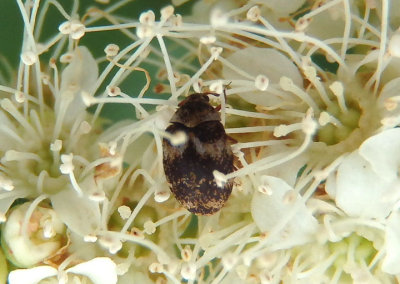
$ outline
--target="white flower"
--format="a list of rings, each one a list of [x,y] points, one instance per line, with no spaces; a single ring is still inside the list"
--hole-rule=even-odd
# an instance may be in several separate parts
[[[391,181],[399,179],[398,171],[400,164],[400,154],[398,150],[400,146],[400,128],[395,128],[393,129],[389,129],[380,133],[369,138],[360,146],[359,151],[361,156],[370,163],[373,170],[380,177],[387,181]]]
[[[11,272],[8,279],[10,284],[20,284],[18,283],[34,284],[38,283],[42,280],[51,277],[57,276],[58,280],[56,283],[68,283],[68,277],[72,278],[78,276],[78,282],[80,277],[85,276],[91,280],[95,284],[112,284],[117,282],[116,264],[108,257],[97,257],[88,261],[80,263],[67,269],[60,271],[53,267],[49,266],[38,266],[27,269],[18,269]]]
[[[400,216],[398,212],[393,212],[391,216],[388,219],[387,228],[386,226],[385,245],[384,249],[386,254],[382,264],[382,269],[386,272],[392,274],[400,274],[400,268],[398,264],[400,259]]]
[[[71,189],[66,189],[52,196],[51,201],[52,201],[52,205],[62,221],[67,225],[69,229],[78,234],[82,236],[82,237],[93,233],[100,227],[100,212],[99,203],[91,200],[84,196],[79,196]]]
[[[16,264],[9,276],[10,284],[23,281],[55,283],[61,282],[129,283],[134,279],[142,283],[179,283],[183,281],[206,283],[393,283],[398,275],[398,212],[400,201],[398,171],[399,82],[397,19],[396,1],[328,1],[315,3],[311,1],[196,1],[192,15],[178,15],[172,6],[135,13],[130,17],[120,15],[128,0],[85,10],[75,1],[71,8],[57,1],[48,9],[44,2],[17,1],[25,26],[18,70],[0,74],[0,134],[0,215],[3,250],[12,246],[22,264],[6,254],[7,261]],[[229,179],[234,180],[234,189],[225,207],[212,216],[194,216],[181,207],[170,193],[163,169],[162,139],[170,139],[176,144],[188,143],[186,135],[168,136],[165,130],[179,102],[192,92],[217,92],[209,102],[218,109],[235,156],[235,172],[222,176],[214,172],[221,185]],[[31,258],[22,256],[32,245],[20,237],[25,229],[44,237],[38,243],[50,243],[56,238],[54,249],[35,252]],[[53,34],[47,34],[48,17],[55,9],[62,18]],[[39,222],[29,214],[43,209],[52,217]],[[120,115],[132,120],[117,122],[100,118],[108,112],[109,117]],[[92,57],[92,45],[105,52],[102,57]],[[29,206],[19,217],[23,224],[14,221],[15,211]],[[99,41],[112,36],[112,43]],[[126,108],[114,108],[116,104],[125,104]]]
[[[329,193],[335,200],[338,206],[351,216],[356,216],[372,218],[383,218],[387,217],[400,197],[399,191],[400,185],[400,181],[397,174],[399,165],[400,156],[397,151],[400,138],[400,129],[390,129],[369,138],[361,145],[359,149],[345,158],[338,168],[336,173],[331,175],[329,183],[331,185],[327,189]]]
[[[240,96],[247,101],[256,105],[272,107],[283,103],[283,98],[275,95],[277,86],[282,76],[288,77],[292,79],[294,84],[300,86],[302,83],[301,75],[295,65],[286,56],[274,49],[268,48],[248,47],[233,53],[227,59],[233,66],[223,66],[223,77],[232,81],[231,85],[233,86],[237,85],[236,80],[243,80],[243,72],[245,72],[249,78],[249,92],[240,92]],[[259,92],[255,87],[251,87],[251,80],[255,80],[259,75],[266,76],[268,79],[271,90],[267,89]],[[238,84],[243,84],[245,82],[239,81]]]
[[[66,240],[61,237],[65,232],[65,226],[56,215],[54,210],[47,208],[40,207],[32,208],[32,204],[24,203],[24,204],[14,207],[10,213],[7,222],[3,225],[2,234],[3,249],[10,260],[16,265],[20,267],[28,267],[33,266],[41,262],[55,254],[63,245],[64,247]]]
[[[271,230],[280,227],[282,231],[276,236],[270,236],[271,240],[275,249],[280,249],[293,247],[313,240],[313,236],[317,231],[318,224],[316,219],[310,213],[301,199],[300,195],[293,190],[290,186],[281,179],[270,176],[263,176],[264,185],[270,187],[271,194],[266,194],[255,192],[252,201],[251,210],[254,221],[262,232],[269,234]],[[292,210],[290,209],[298,207],[293,217],[288,220],[286,217]]]

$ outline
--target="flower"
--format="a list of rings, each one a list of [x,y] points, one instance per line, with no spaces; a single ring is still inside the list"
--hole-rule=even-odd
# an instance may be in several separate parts
[[[48,283],[69,283],[69,276],[75,275],[72,280],[81,282],[84,275],[94,283],[117,283],[116,265],[110,258],[104,257],[98,257],[89,261],[78,264],[69,268],[64,271],[58,271],[54,267],[48,266],[38,266],[28,269],[18,269],[11,272],[9,276],[9,283],[37,283],[46,278],[57,276],[57,279],[51,278],[55,281],[48,279]]]
[[[390,8],[389,1],[329,1],[324,3],[308,1],[194,1],[194,11],[180,15],[170,6],[143,11],[127,1],[100,1],[87,9],[79,9],[77,0],[71,8],[58,1],[46,3],[17,0],[25,28],[18,69],[1,78],[0,140],[0,212],[3,258],[9,264],[8,281],[14,283],[26,281],[48,283],[57,282],[129,283],[134,279],[143,283],[251,283],[391,283],[400,276],[398,265],[399,237],[398,150],[399,132],[398,11]],[[184,210],[170,193],[163,169],[162,139],[169,139],[174,144],[186,143],[186,137],[167,134],[165,130],[179,102],[192,92],[209,93],[211,104],[219,110],[235,156],[235,171],[226,175],[213,171],[217,183],[234,179],[234,189],[225,207],[213,216],[196,216]],[[46,34],[44,27],[54,22],[49,17],[52,9],[58,12],[57,27]],[[137,15],[124,15],[124,10],[138,11]],[[102,274],[92,273],[100,265]],[[0,262],[0,272],[8,265]],[[34,252],[26,258],[26,250]]]

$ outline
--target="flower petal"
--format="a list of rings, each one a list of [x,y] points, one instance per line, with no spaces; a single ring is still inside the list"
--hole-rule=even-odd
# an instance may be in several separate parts
[[[281,222],[283,222],[286,216],[291,210],[296,202],[285,202],[284,199],[291,194],[296,198],[297,202],[299,202],[299,195],[285,182],[278,178],[270,176],[264,176],[263,178],[271,189],[273,193],[270,195],[256,192],[253,197],[251,208],[252,215],[255,222],[261,231],[270,231]],[[279,248],[287,248],[295,245],[302,244],[310,240],[310,236],[316,232],[317,228],[317,220],[313,217],[304,204],[300,204],[295,215],[284,227],[285,228],[282,236],[278,236]]]
[[[398,190],[392,182],[388,182],[376,174],[373,170],[369,162],[364,159],[358,152],[354,152],[347,157],[338,168],[336,180],[336,204],[350,216],[355,216],[373,218],[385,218],[390,212],[392,207],[396,200],[393,198],[386,198]]]
[[[82,236],[85,236],[94,232],[99,227],[100,223],[100,211],[98,202],[93,201],[84,196],[79,197],[75,191],[70,188],[67,188],[54,195],[50,197],[53,207],[60,219],[67,225],[69,229],[78,234]]]
[[[343,10],[343,6],[339,5],[335,5],[335,6],[325,10],[319,13],[312,17],[312,20],[307,28],[306,33],[309,35],[311,35],[323,40],[343,36],[343,32],[345,27],[345,22],[344,20],[345,14]],[[351,27],[351,32],[355,28]],[[352,9],[352,11],[356,11],[356,9]],[[333,25],[332,23],[336,23]]]
[[[65,120],[69,123],[73,123],[86,108],[86,107],[80,94],[84,91],[91,95],[92,89],[96,82],[98,75],[98,67],[94,58],[86,47],[80,46],[75,51],[71,63],[63,70],[61,78],[61,86],[60,90],[61,100],[66,103],[68,107],[66,113]]]
[[[89,50],[83,46],[79,46],[74,52],[72,61],[70,63],[64,70],[61,77],[61,90],[64,91],[72,87],[76,88],[77,87],[82,90],[88,91],[89,93],[98,76],[98,67],[96,62]]]
[[[400,274],[400,264],[399,266],[400,260],[400,215],[398,212],[394,212],[388,219],[388,223],[386,229],[385,243],[385,247],[386,255],[382,263],[382,271],[392,274]]]
[[[23,224],[26,214],[30,205],[28,202],[21,205],[15,206],[11,209],[7,220],[2,227],[2,247],[7,256],[8,260],[18,267],[30,267],[41,262],[45,259],[54,254],[62,245],[62,240],[58,234],[64,232],[64,227],[56,217],[53,210],[49,208],[36,207],[27,225],[27,238],[22,234]],[[54,222],[56,226],[49,225],[51,229],[56,229],[53,236],[49,236],[49,238],[44,238],[43,233],[39,233],[39,229],[42,229],[41,220],[47,220],[48,224]]]
[[[68,269],[67,268],[67,272],[84,275],[88,277],[92,280],[94,284],[110,284],[117,283],[117,274],[116,265],[110,258],[106,257],[98,257],[91,260],[77,265]]]
[[[303,5],[305,1],[303,0],[267,0],[265,1],[259,2],[262,3],[277,14],[281,14],[287,16],[291,13],[296,11],[297,10]]]
[[[248,47],[234,53],[227,58],[232,64],[239,68],[241,72],[245,72],[254,77],[259,75],[263,75],[267,77],[269,81],[269,85],[279,84],[281,76],[289,77],[296,86],[303,86],[302,78],[299,71],[290,59],[281,53],[271,48],[266,48]],[[263,106],[267,106],[282,103],[282,101],[275,94],[271,96],[267,90],[265,91],[256,91],[239,94],[241,97],[251,103]],[[224,67],[223,70],[223,77],[229,80],[243,80],[243,76],[230,68]]]
[[[11,271],[8,278],[9,284],[22,284],[20,283],[29,284],[34,284],[39,283],[39,281],[45,278],[58,275],[57,274],[57,269],[54,268],[50,266],[38,266],[28,269],[19,269]]]
[[[389,129],[367,139],[360,147],[359,151],[361,156],[371,164],[373,170],[379,177],[384,179],[387,181],[391,181],[398,178],[398,171],[400,164],[400,128],[395,128],[393,129]]]

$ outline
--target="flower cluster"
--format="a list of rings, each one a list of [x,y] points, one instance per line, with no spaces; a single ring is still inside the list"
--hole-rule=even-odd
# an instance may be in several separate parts
[[[16,0],[24,26],[19,65],[16,71],[5,62],[0,78],[0,220],[1,224],[0,283],[157,283],[392,283],[400,280],[400,150],[400,96],[400,2],[396,0],[266,1],[183,1],[175,0],[171,5],[125,17],[123,11],[130,1],[97,1],[82,12],[78,0],[70,7],[59,1]],[[184,138],[164,132],[179,102],[193,92],[210,94],[211,103],[220,109],[221,121],[232,140],[236,171],[217,179],[234,181],[234,191],[223,209],[212,216],[196,216],[183,209],[170,193],[163,169],[162,140],[180,141]],[[114,40],[103,45],[101,55],[95,52],[104,35]],[[58,27],[44,33],[46,25],[54,22],[54,13],[58,14]],[[130,120],[109,119],[121,113]]]

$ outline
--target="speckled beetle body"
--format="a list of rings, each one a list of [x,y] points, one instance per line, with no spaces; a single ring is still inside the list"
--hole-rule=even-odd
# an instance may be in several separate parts
[[[231,194],[233,181],[228,181],[221,187],[217,186],[213,173],[216,170],[224,174],[231,173],[234,169],[233,163],[234,157],[224,128],[220,121],[220,116],[218,111],[209,104],[209,100],[206,94],[197,93],[191,95],[186,99],[180,103],[180,106],[170,121],[171,125],[165,131],[173,135],[179,132],[185,133],[187,139],[182,143],[178,145],[173,145],[169,140],[164,138],[163,143],[163,161],[165,173],[172,192],[181,205],[194,214],[203,215],[212,215],[221,209]]]

